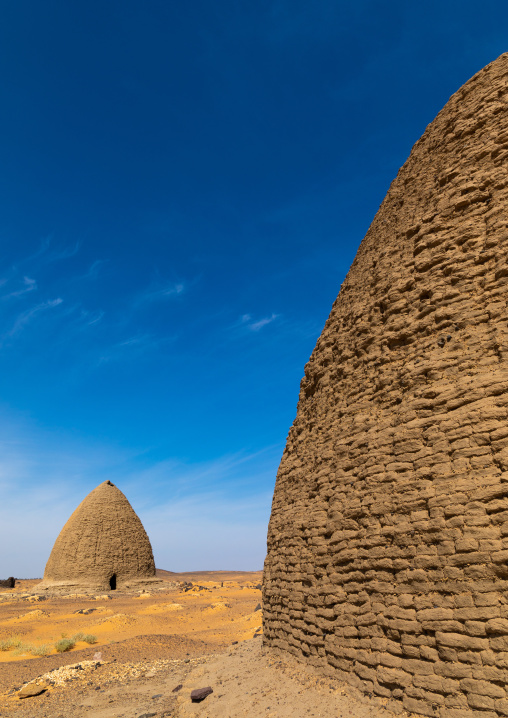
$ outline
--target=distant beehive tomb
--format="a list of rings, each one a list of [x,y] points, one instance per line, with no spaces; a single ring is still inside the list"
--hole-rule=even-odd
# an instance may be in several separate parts
[[[86,497],[73,513],[63,528],[56,541],[46,566],[42,586],[53,588],[114,590],[118,588],[125,588],[149,581],[156,581],[154,560],[150,542],[141,522],[123,493],[108,480],[101,484]]]
[[[304,373],[297,412],[278,473],[270,521],[264,583],[264,640],[267,645],[293,653],[327,673],[340,676],[365,691],[402,702],[407,711],[443,718],[508,716],[508,58],[507,53],[475,75],[451,99],[415,145],[404,167],[400,170],[361,245]]]

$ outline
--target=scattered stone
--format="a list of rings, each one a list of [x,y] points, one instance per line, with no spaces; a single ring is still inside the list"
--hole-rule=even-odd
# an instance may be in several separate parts
[[[191,698],[192,702],[200,702],[204,700],[207,696],[213,693],[213,689],[210,686],[202,688],[193,690],[191,693]]]
[[[138,718],[153,718],[158,714],[154,713],[146,713],[139,715]]]
[[[39,695],[46,691],[50,685],[46,680],[36,679],[28,683],[21,688],[18,693],[18,698],[23,699]]]
[[[154,695],[150,698],[153,700],[160,698],[164,695],[162,694],[157,694],[155,695]]]
[[[254,610],[254,612],[259,611],[263,610],[262,609],[262,607],[260,603],[259,602]]]
[[[173,693],[175,693],[179,691],[183,688],[183,684],[179,684],[173,689],[172,690]]]
[[[76,611],[74,611],[74,614],[79,614],[88,615],[97,610],[99,610],[95,608],[88,608],[84,609],[80,609]]]

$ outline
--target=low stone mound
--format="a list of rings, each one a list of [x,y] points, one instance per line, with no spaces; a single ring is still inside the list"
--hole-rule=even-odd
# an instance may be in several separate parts
[[[231,606],[231,605],[225,602],[216,602],[207,607],[203,610],[206,612],[218,612],[227,610],[232,607]]]
[[[20,616],[15,620],[20,621],[26,621],[28,622],[38,618],[49,617],[49,613],[41,609],[36,609]]]

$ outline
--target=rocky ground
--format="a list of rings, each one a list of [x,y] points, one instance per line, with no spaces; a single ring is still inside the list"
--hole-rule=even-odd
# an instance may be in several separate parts
[[[32,598],[38,595],[35,584],[22,583],[0,600],[0,641],[11,635],[13,628],[21,629],[28,646],[60,635],[64,626],[69,634],[78,629],[97,632],[97,643],[62,653],[53,652],[45,658],[0,651],[0,718],[164,718],[235,718],[239,717],[294,718],[389,718],[397,707],[364,697],[340,683],[314,674],[290,657],[267,652],[262,647],[259,574],[210,574],[166,576],[166,584],[159,591],[143,598],[138,594],[113,594],[111,598],[89,596]],[[201,703],[191,701],[191,691],[207,687],[213,690]],[[99,606],[105,607],[106,613],[88,610]]]
[[[38,695],[21,699],[16,691],[2,698],[0,716],[16,718],[161,718],[237,718],[241,716],[249,718],[391,718],[397,706],[386,706],[378,699],[363,697],[344,684],[317,676],[289,657],[265,653],[259,638],[244,641],[219,654],[186,658],[162,658],[133,662],[103,662],[85,661],[54,670],[39,679],[38,690],[46,689]],[[209,686],[213,691],[202,702],[194,703],[191,699],[192,691]]]

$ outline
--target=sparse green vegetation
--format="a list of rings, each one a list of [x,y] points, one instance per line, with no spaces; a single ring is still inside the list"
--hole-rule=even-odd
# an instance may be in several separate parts
[[[71,650],[75,646],[75,642],[71,639],[67,638],[63,638],[57,642],[53,645],[58,653],[65,652]]]
[[[33,654],[36,648],[33,644],[26,643],[22,643],[13,650],[13,655],[17,656],[29,654]]]
[[[43,644],[39,646],[33,646],[31,647],[31,651],[32,655],[39,656],[45,656],[49,655],[52,651],[53,649],[52,645],[47,644]]]
[[[62,634],[62,638],[53,644],[46,644],[36,645],[29,643],[24,643],[18,635],[11,636],[0,641],[0,651],[12,651],[15,656],[26,654],[31,654],[35,656],[45,656],[51,654],[54,648],[59,653],[71,650],[79,642],[84,642],[91,645],[97,643],[97,637],[91,634],[85,634],[82,632],[78,632],[68,639],[67,634]]]
[[[87,635],[84,635],[82,640],[87,643],[90,644],[95,644],[97,641],[97,637],[93,635],[89,634],[85,634]]]
[[[0,651],[8,651],[13,650],[18,648],[23,644],[19,636],[13,636],[1,641],[0,642]]]
[[[30,643],[24,643],[19,636],[13,636],[1,641],[0,642],[0,651],[12,651],[15,656],[26,654],[30,654],[38,656],[44,656],[50,654],[53,649],[51,645],[45,644],[36,646]]]

